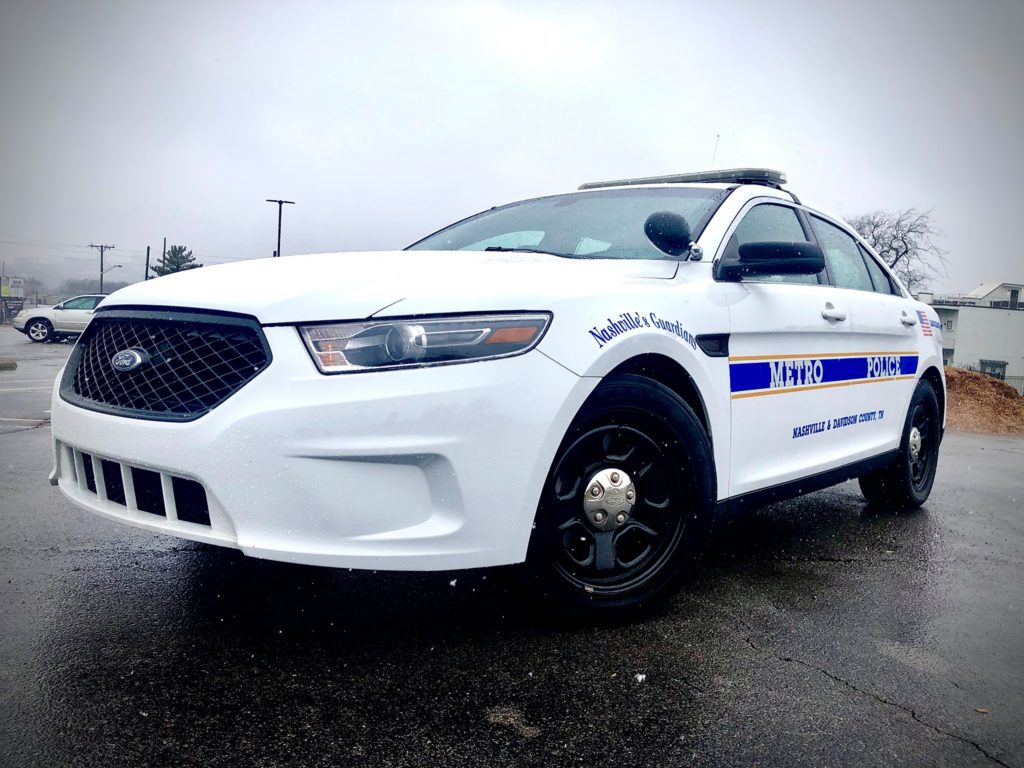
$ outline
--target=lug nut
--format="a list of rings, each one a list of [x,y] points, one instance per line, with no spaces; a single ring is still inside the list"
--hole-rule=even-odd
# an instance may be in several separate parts
[[[604,513],[598,510],[594,515],[594,522],[601,523],[605,518]]]
[[[626,518],[626,517],[625,513],[621,513],[621,512],[617,515],[616,519],[617,523],[621,524],[625,522]]]
[[[634,500],[635,494],[634,490],[631,489],[626,492],[626,499],[630,501]]]
[[[616,472],[611,472],[610,479],[612,483],[617,485],[620,481],[620,475]]]
[[[596,497],[600,496],[601,492],[601,488],[597,485],[591,486],[590,492],[591,496]]]

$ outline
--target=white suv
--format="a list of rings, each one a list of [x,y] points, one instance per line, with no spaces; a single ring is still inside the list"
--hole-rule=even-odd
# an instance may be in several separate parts
[[[50,308],[40,307],[22,309],[13,319],[13,327],[27,336],[33,342],[57,341],[66,336],[80,335],[92,318],[94,309],[106,296],[102,294],[90,294],[74,297]]]
[[[871,250],[844,222],[800,203],[774,171],[742,170],[584,185],[582,191],[513,203],[462,220],[398,252],[324,254],[253,261],[193,270],[127,287],[109,297],[73,351],[53,395],[54,483],[77,504],[122,523],[240,549],[255,557],[346,568],[437,570],[525,563],[518,572],[535,594],[564,613],[611,616],[632,612],[665,597],[700,551],[712,525],[741,510],[857,477],[870,503],[903,507],[923,504],[932,487],[944,422],[945,392],[937,316],[912,298]]]

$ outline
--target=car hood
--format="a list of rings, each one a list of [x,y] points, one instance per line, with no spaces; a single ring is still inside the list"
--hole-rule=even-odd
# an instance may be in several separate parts
[[[624,282],[670,279],[676,272],[677,262],[670,260],[623,260],[562,258],[545,254],[454,251],[391,251],[330,253],[244,261],[186,271],[131,285],[116,292],[101,303],[104,309],[120,306],[152,306],[218,310],[252,315],[265,324],[365,318],[378,313],[397,314],[544,309],[548,301],[574,295],[620,291]]]

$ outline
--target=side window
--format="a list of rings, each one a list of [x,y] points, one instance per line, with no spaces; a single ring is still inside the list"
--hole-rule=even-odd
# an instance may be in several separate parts
[[[871,255],[863,247],[858,244],[858,247],[867,266],[873,285],[876,292],[888,294],[898,294],[887,274],[882,269]]]
[[[873,291],[874,287],[856,241],[849,235],[833,225],[817,217],[811,215],[811,224],[824,254],[827,266],[836,287],[856,290]]]
[[[94,308],[95,304],[94,300],[90,297],[80,297],[67,301],[62,305],[64,309],[71,310],[77,310],[90,309]]]
[[[89,309],[94,309],[102,301],[103,297],[92,297],[89,302],[89,304],[84,308]]]
[[[767,204],[759,204],[746,213],[734,232],[727,246],[727,252],[736,252],[740,245],[751,242],[776,241],[804,242],[808,241],[795,210],[786,206]],[[770,275],[746,279],[751,282],[777,282],[811,284],[817,285],[819,281],[817,275]]]
[[[750,242],[769,241],[808,241],[806,236],[794,210],[788,207],[769,204],[763,204],[754,207],[746,214],[736,229],[733,236],[737,241],[737,245]]]

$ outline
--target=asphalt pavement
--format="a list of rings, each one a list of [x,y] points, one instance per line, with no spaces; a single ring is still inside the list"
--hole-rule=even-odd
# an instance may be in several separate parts
[[[421,575],[353,572],[274,563],[117,525],[75,508],[50,487],[49,387],[71,346],[33,345],[9,328],[0,328],[0,358],[17,358],[17,370],[0,372],[0,766],[555,766],[796,766],[1022,766],[1024,758],[1024,439],[949,433],[943,445],[935,490],[924,510],[900,514],[868,511],[854,482],[763,509],[715,532],[699,575],[659,615],[631,625],[567,629],[541,619],[494,570]]]

